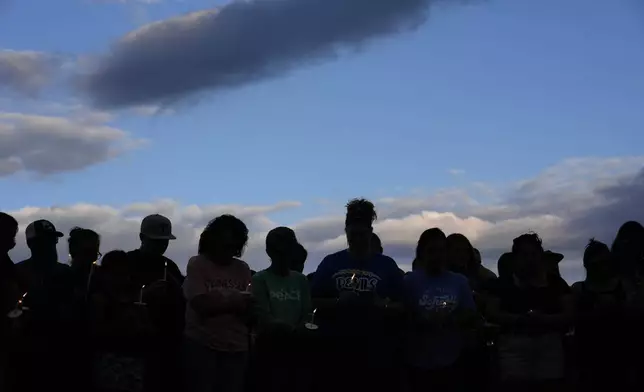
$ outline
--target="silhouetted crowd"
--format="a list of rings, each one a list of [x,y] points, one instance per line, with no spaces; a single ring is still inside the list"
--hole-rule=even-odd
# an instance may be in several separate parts
[[[59,263],[57,244],[64,236],[50,221],[38,220],[26,226],[25,234],[31,257],[14,265],[8,254],[15,245],[19,225],[11,215],[0,213],[0,298],[1,312],[0,390],[10,392],[217,392],[442,391],[583,391],[638,390],[644,386],[644,227],[635,221],[623,224],[611,247],[591,239],[583,254],[586,279],[569,286],[558,271],[563,255],[545,250],[536,232],[517,236],[498,260],[498,277],[481,264],[481,256],[463,234],[446,235],[438,228],[428,228],[419,238],[412,270],[406,273],[387,255],[372,227],[377,218],[374,204],[362,198],[348,202],[345,225],[348,248],[326,256],[313,274],[302,275],[308,253],[290,228],[276,227],[265,236],[269,267],[255,274],[241,258],[250,234],[244,222],[230,214],[214,218],[201,233],[196,254],[188,261],[186,275],[164,254],[174,236],[169,218],[152,214],[141,221],[139,250],[100,252],[100,234],[85,228],[73,228],[68,237],[70,265]]]

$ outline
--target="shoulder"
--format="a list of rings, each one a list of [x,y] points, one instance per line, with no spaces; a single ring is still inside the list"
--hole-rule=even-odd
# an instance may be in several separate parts
[[[345,249],[328,255],[322,260],[322,262],[329,261],[334,261],[347,259],[349,255],[348,250]]]
[[[240,259],[236,258],[234,258],[232,263],[231,265],[233,268],[235,272],[236,270],[239,274],[240,273],[251,275],[251,270],[249,264],[244,261]]]
[[[256,272],[254,276],[252,278],[253,281],[263,281],[265,280],[268,273],[267,270],[262,270],[257,272]]]
[[[188,271],[192,270],[199,269],[206,267],[210,262],[207,258],[201,255],[195,255],[197,256],[192,256],[189,260],[187,264],[186,270]]]
[[[394,259],[388,256],[381,254],[374,256],[374,260],[382,265],[392,268],[396,268],[396,270],[400,270],[397,264]]]
[[[291,277],[299,281],[306,281],[308,282],[307,276],[299,272],[295,271],[291,271],[290,274]]]
[[[465,285],[469,286],[469,282],[467,277],[459,273],[454,272],[450,271],[446,271],[446,278],[460,285]]]

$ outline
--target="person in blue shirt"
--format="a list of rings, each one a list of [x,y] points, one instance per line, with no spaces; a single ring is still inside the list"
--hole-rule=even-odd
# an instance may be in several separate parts
[[[407,351],[406,360],[409,367],[409,384],[411,392],[428,390],[457,391],[462,390],[462,378],[459,370],[459,360],[465,346],[467,331],[475,325],[478,318],[471,289],[465,276],[448,270],[446,235],[439,228],[432,228],[422,233],[416,249],[416,259],[421,267],[406,276],[404,280],[404,303],[410,318],[410,324],[407,331]]]
[[[325,357],[337,359],[332,377],[325,375],[324,379],[330,382],[329,388],[366,389],[373,383],[374,389],[382,387],[383,379],[374,375],[390,373],[392,363],[391,349],[396,344],[386,337],[385,319],[388,312],[395,311],[397,301],[401,299],[403,274],[394,260],[374,250],[372,245],[373,233],[373,223],[377,217],[373,203],[364,199],[353,199],[347,205],[345,226],[348,248],[325,257],[319,265],[313,279],[311,288],[314,305],[319,311],[316,317],[321,332],[328,341],[325,348],[332,351]],[[363,378],[362,372],[373,375]],[[329,363],[324,363],[322,368],[328,368]]]

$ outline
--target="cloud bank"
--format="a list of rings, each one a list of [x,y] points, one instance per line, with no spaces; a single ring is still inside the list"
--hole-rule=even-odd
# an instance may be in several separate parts
[[[88,113],[74,117],[45,116],[30,114],[0,112],[0,178],[22,172],[44,176],[63,172],[79,170],[114,158],[144,141],[131,138],[125,131],[105,125],[110,118],[101,113]]]
[[[424,21],[429,7],[435,3],[465,3],[457,0],[248,0],[231,2],[219,8],[197,12],[147,25],[127,35],[115,44],[111,52],[100,60],[96,68],[80,79],[81,87],[97,105],[107,108],[115,108],[146,104],[168,104],[190,95],[207,90],[212,91],[234,87],[281,75],[296,67],[335,56],[342,49],[355,47],[373,39],[412,29]]]
[[[459,232],[464,234],[482,251],[484,259],[493,265],[500,254],[510,248],[512,238],[531,229],[542,236],[546,247],[567,254],[562,269],[570,281],[584,276],[579,259],[585,245],[591,235],[610,243],[620,225],[628,219],[644,221],[644,210],[635,202],[644,199],[644,157],[608,159],[590,158],[567,160],[548,169],[533,178],[510,186],[508,190],[489,189],[499,197],[489,203],[481,203],[470,197],[465,189],[447,190],[423,197],[376,200],[379,217],[374,230],[382,237],[385,251],[403,266],[409,266],[417,239],[424,229],[439,226],[448,233]],[[112,249],[135,249],[138,245],[138,230],[141,217],[151,213],[161,213],[172,219],[177,240],[172,243],[168,253],[182,268],[196,250],[198,235],[209,220],[225,212],[236,214],[245,221],[251,231],[251,239],[244,257],[256,270],[267,266],[263,243],[267,231],[281,223],[270,218],[272,213],[301,207],[299,202],[286,202],[265,206],[219,205],[182,205],[172,199],[120,206],[81,204],[62,207],[27,207],[11,212],[20,222],[19,246],[11,253],[16,260],[27,258],[28,252],[24,243],[24,229],[29,222],[41,218],[49,219],[65,232],[77,225],[97,230],[103,237],[103,252]],[[292,225],[300,239],[310,252],[306,270],[313,270],[325,254],[344,248],[343,223],[343,201],[337,201],[337,213],[303,220]],[[60,253],[63,259],[67,253],[66,244],[60,243]],[[560,184],[559,190],[552,187],[553,182]],[[566,189],[582,189],[578,192],[570,192]]]

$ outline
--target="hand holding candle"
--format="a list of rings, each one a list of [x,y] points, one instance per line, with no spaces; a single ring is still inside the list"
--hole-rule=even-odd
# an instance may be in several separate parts
[[[135,304],[140,306],[144,306],[147,304],[143,302],[143,298],[144,290],[146,286],[144,285],[143,284],[140,290],[139,299]]]
[[[317,330],[318,328],[318,326],[314,323],[314,319],[317,308],[316,309],[315,308],[311,314],[311,317],[309,322],[305,323],[305,328],[309,329],[310,330]]]
[[[23,306],[23,301],[27,294],[27,292],[25,292],[22,296],[17,302],[14,309],[13,309],[6,315],[10,318],[14,319],[20,317],[23,313],[24,310],[28,310],[28,308],[24,307]]]

